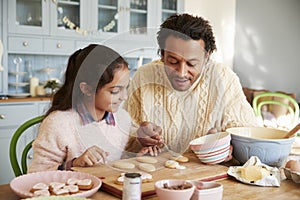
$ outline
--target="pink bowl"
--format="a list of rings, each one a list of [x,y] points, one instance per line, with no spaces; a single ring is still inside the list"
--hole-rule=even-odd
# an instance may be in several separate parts
[[[201,162],[208,164],[216,164],[222,162],[228,157],[229,153],[229,148],[227,151],[214,155],[200,158],[198,157]]]
[[[98,191],[98,190],[101,186],[102,182],[99,178],[90,174],[80,172],[68,171],[62,171],[56,170],[58,171],[46,171],[40,172],[30,173],[16,177],[10,182],[10,186],[13,191],[19,196],[22,198],[26,198],[33,197],[33,193],[30,192],[31,188],[37,183],[43,182],[42,183],[48,184],[52,182],[66,182],[69,178],[86,179],[91,179],[93,183],[93,187],[92,189],[77,193],[68,196],[84,197],[88,197],[91,196]]]
[[[198,158],[207,158],[219,155],[220,154],[221,154],[230,150],[230,146],[227,145],[226,147],[219,150],[210,152],[208,153],[200,154],[196,154]]]
[[[190,147],[193,152],[194,152],[201,162],[208,164],[216,164],[222,162],[226,159],[229,154],[230,150],[230,147],[231,135],[225,132],[218,132],[218,133],[206,135],[195,139],[190,142]]]
[[[209,134],[195,139],[190,142],[190,148],[195,152],[201,153],[204,152],[209,152],[215,149],[221,148],[223,146],[230,144],[231,136],[229,133],[225,132],[220,132],[213,134]]]
[[[195,186],[189,181],[176,179],[172,179],[170,180],[162,180],[155,182],[155,190],[158,197],[158,199],[163,200],[189,200],[194,192]],[[186,182],[191,183],[192,187],[187,189],[179,190],[165,189],[163,185],[166,184],[169,186],[173,186],[180,185],[186,183]]]
[[[223,185],[219,183],[213,181],[211,182],[195,181],[191,181],[195,186],[195,190],[193,195],[192,196],[191,200],[222,200],[223,192]]]

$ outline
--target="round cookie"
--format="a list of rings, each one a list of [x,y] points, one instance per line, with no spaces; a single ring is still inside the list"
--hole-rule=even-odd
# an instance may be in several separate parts
[[[137,157],[136,160],[140,162],[145,163],[154,164],[158,162],[159,161],[155,158],[148,156],[140,156],[142,157]]]
[[[181,155],[181,156],[176,157],[172,157],[171,159],[176,161],[182,163],[188,162],[190,160],[186,157]]]
[[[165,163],[165,167],[172,169],[174,169],[178,167],[179,165],[179,163],[177,161],[173,160],[167,160]]]
[[[93,187],[93,183],[91,179],[82,179],[81,181],[80,179],[77,183],[79,189],[82,190],[89,190]]]

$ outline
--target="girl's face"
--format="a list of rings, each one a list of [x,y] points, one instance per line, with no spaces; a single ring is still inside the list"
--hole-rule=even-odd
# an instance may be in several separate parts
[[[95,98],[95,108],[96,112],[101,113],[106,111],[109,112],[116,112],[122,102],[123,101],[127,99],[127,88],[129,84],[130,78],[130,73],[129,68],[125,67],[120,69],[119,69],[115,72],[114,77],[112,81],[96,91]]]

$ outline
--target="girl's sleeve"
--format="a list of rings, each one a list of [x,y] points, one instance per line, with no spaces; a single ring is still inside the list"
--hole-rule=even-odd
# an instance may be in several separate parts
[[[53,170],[57,170],[59,165],[66,161],[67,154],[67,150],[68,142],[70,143],[73,141],[67,140],[68,136],[74,129],[68,123],[64,123],[64,120],[48,115],[50,116],[46,117],[39,128],[39,133],[32,146],[34,154],[33,159],[29,167],[28,172],[43,171]]]

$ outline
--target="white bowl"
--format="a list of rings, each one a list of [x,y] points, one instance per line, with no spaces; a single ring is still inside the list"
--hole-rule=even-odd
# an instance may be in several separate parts
[[[288,138],[284,138],[288,131],[281,130],[262,127],[236,127],[228,129],[225,131],[231,134],[231,143],[233,147],[233,156],[242,164],[248,161],[251,156],[256,156],[265,164],[276,167],[281,167],[286,160],[291,150],[292,145],[296,137]]]
[[[219,183],[215,182],[211,182],[195,181],[191,181],[195,186],[195,190],[191,198],[191,200],[222,200],[223,189],[223,185]]]
[[[175,179],[172,179],[168,180],[162,180],[155,182],[155,190],[159,200],[189,200],[194,192],[195,187],[190,181]],[[177,190],[172,189],[168,189],[164,188],[164,184],[166,184],[171,187],[174,186],[176,186],[184,184],[185,183],[190,183],[191,185],[191,187],[187,189]]]

